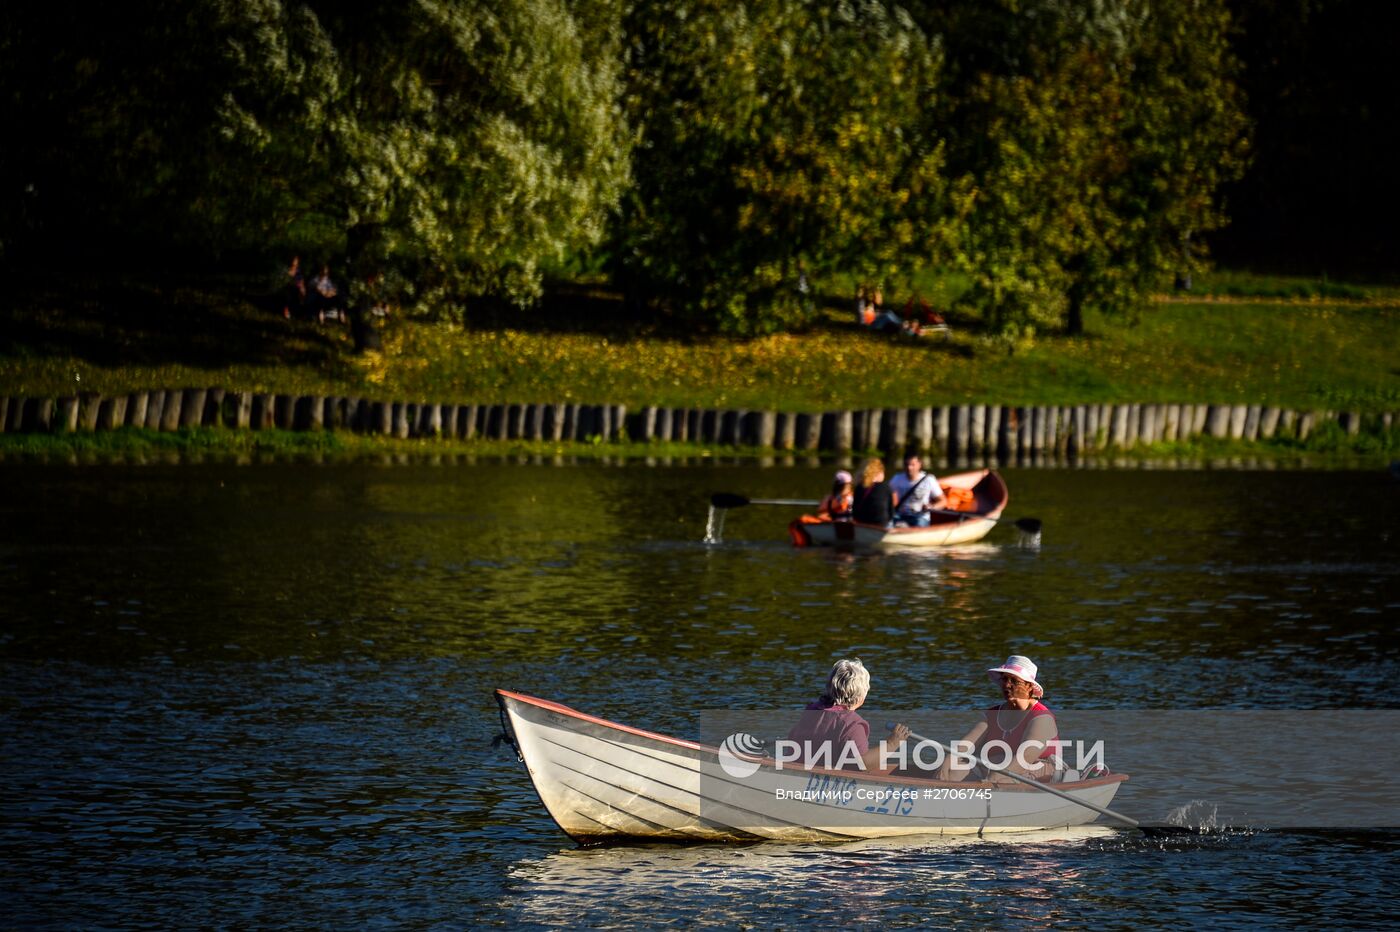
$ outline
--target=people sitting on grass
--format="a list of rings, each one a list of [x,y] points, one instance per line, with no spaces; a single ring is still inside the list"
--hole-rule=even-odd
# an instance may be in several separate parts
[[[348,323],[347,307],[338,287],[332,277],[329,265],[324,263],[319,274],[311,282],[310,309],[318,321],[323,323],[329,320],[343,324]]]
[[[934,475],[923,470],[921,457],[914,451],[905,457],[905,471],[897,475],[890,481],[889,486],[895,498],[894,521],[896,526],[927,527],[931,524],[932,516],[935,511],[946,507],[947,503],[944,493]]]
[[[302,316],[307,300],[307,289],[305,280],[300,266],[301,260],[299,255],[293,255],[285,274],[286,276],[282,291],[281,311],[284,319]]]

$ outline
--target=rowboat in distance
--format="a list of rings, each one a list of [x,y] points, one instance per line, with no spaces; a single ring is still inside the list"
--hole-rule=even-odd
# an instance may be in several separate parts
[[[770,758],[735,753],[729,740],[717,747],[645,731],[583,713],[562,704],[499,688],[495,693],[508,732],[548,813],[565,833],[582,844],[631,840],[688,842],[839,841],[925,835],[973,835],[1045,831],[1092,823],[1099,815],[1086,807],[1032,787],[976,782],[950,783],[904,775],[783,765]],[[1106,807],[1127,775],[1110,774],[1054,784],[1056,790],[1089,804]]]
[[[795,546],[829,546],[875,548],[909,548],[944,547],[965,544],[980,540],[994,528],[1009,500],[1009,493],[1005,482],[995,470],[983,469],[940,477],[940,484],[948,495],[947,513],[934,513],[929,527],[887,527],[851,521],[834,521],[828,516],[804,514],[789,524],[789,534]]]

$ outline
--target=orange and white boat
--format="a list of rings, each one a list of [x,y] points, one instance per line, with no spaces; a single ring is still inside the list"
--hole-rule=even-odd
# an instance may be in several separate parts
[[[980,540],[994,528],[1009,500],[1009,493],[1005,482],[995,470],[983,469],[940,477],[939,481],[948,498],[947,508],[934,514],[928,527],[888,527],[845,520],[834,520],[828,516],[809,514],[795,519],[789,526],[789,534],[795,546],[834,546],[884,548],[910,548],[943,547],[965,544]],[[1022,530],[1038,531],[1038,521],[1033,529],[1024,525]]]

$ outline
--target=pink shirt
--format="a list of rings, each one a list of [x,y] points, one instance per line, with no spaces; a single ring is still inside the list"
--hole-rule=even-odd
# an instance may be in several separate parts
[[[830,747],[829,766],[835,767],[844,754],[849,762],[851,752],[845,748],[852,744],[857,755],[863,755],[869,750],[869,723],[854,712],[842,705],[819,699],[808,704],[798,722],[788,734],[788,739],[802,745],[802,759],[807,760],[807,742],[813,755],[821,754],[824,747]]]
[[[1045,716],[1050,716],[1052,727],[1055,723],[1053,712],[1037,700],[1027,711],[1016,726],[1009,731],[1003,731],[997,719],[997,713],[1001,706],[993,706],[986,710],[987,731],[982,740],[983,745],[992,741],[999,740],[1005,742],[1013,751],[1017,750],[1025,739],[1025,735],[1033,719]],[[1052,758],[1055,754],[1055,748],[1047,745],[1037,759]],[[1057,726],[1051,739],[1058,737]]]

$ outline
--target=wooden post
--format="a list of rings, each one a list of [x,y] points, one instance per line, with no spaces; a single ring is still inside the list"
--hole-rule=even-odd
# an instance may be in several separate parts
[[[1297,439],[1301,441],[1306,440],[1313,428],[1316,420],[1316,414],[1312,411],[1298,412],[1296,424]]]
[[[1175,442],[1178,438],[1180,418],[1180,405],[1166,405],[1162,407],[1161,434],[1161,440],[1165,442]]]
[[[989,457],[995,457],[998,453],[1001,440],[1001,423],[1003,412],[1002,407],[997,405],[987,405],[985,419],[985,433],[983,439],[983,449]]]
[[[205,402],[206,390],[199,388],[186,388],[180,394],[179,410],[173,413],[173,426],[167,429],[177,429],[202,426]],[[167,412],[166,422],[172,421],[171,413]]]
[[[853,449],[854,413],[849,410],[835,412],[833,447],[837,452],[848,453]]]
[[[928,406],[910,409],[908,413],[909,430],[913,444],[922,454],[929,455],[933,442],[933,409]]]
[[[8,429],[8,419],[10,407],[10,399],[8,396],[0,397],[0,432],[6,432]]]
[[[777,415],[776,436],[776,445],[780,450],[791,451],[795,449],[797,438],[797,423],[798,415],[794,412],[781,412]]]
[[[401,439],[409,437],[410,429],[408,419],[409,415],[408,404],[402,401],[393,401],[390,408],[390,435]]]
[[[1347,435],[1352,436],[1356,436],[1359,432],[1361,424],[1361,416],[1359,412],[1353,411],[1345,411],[1340,414],[1339,419],[1339,423]]]
[[[105,431],[115,429],[123,425],[125,414],[126,395],[103,399],[99,406],[97,422],[94,429]],[[119,401],[121,405],[119,412],[118,407]]]
[[[223,425],[224,419],[223,415],[227,391],[221,387],[212,387],[207,390],[200,422],[202,427],[219,427]]]
[[[1004,406],[1002,410],[996,448],[998,457],[1005,460],[1010,460],[1015,457],[1019,446],[1018,438],[1019,426],[1018,409],[1011,406]]]
[[[1250,441],[1255,441],[1258,437],[1261,406],[1257,405],[1251,405],[1247,407],[1242,433],[1243,439]]]
[[[253,402],[253,394],[245,391],[232,392],[229,397],[229,419],[228,426],[240,430],[246,430],[251,426]]]
[[[797,449],[806,452],[812,452],[819,449],[821,437],[822,413],[797,413],[796,418],[796,429],[795,440]]]
[[[76,432],[78,426],[79,406],[79,398],[75,396],[65,396],[58,399],[56,415],[53,420],[53,431],[71,433]]]
[[[366,427],[367,432],[382,436],[390,435],[392,428],[392,404],[381,400],[375,400],[370,403],[369,415]]]
[[[183,405],[183,393],[179,388],[165,391],[164,404],[159,422],[159,429],[163,431],[174,431],[179,429],[181,422],[181,416]]]
[[[33,409],[27,403],[26,408],[32,410],[32,418],[27,415],[27,429],[38,432],[51,432],[55,426],[56,404],[55,399],[50,398],[29,399]]]
[[[150,402],[151,397],[149,392],[133,392],[126,396],[126,416],[121,423],[127,427],[146,427],[146,408]]]
[[[754,440],[756,446],[767,449],[773,448],[778,445],[776,441],[777,425],[777,413],[770,411],[760,411],[755,414],[755,422],[756,430]]]
[[[628,440],[626,427],[627,419],[627,406],[623,404],[610,405],[610,431],[608,439],[618,442]]]
[[[1156,430],[1156,405],[1145,404],[1140,407],[1139,418],[1139,430],[1138,435],[1142,443],[1153,443]]]
[[[279,394],[274,397],[273,409],[276,428],[284,430],[289,430],[293,429],[295,410],[295,396],[284,394]]]
[[[100,407],[103,400],[101,395],[93,392],[86,392],[79,395],[79,408],[77,422],[77,429],[86,432],[93,432],[97,427]],[[3,413],[0,413],[0,424],[3,424]]]
[[[970,456],[980,455],[983,451],[984,440],[986,428],[986,405],[973,405],[968,408],[969,428],[966,437],[966,453]]]
[[[1258,435],[1260,439],[1268,439],[1274,437],[1277,431],[1280,417],[1280,409],[1274,406],[1264,406],[1261,410]]]
[[[146,416],[143,426],[149,430],[159,430],[165,405],[166,391],[162,390],[156,390],[148,393],[147,405],[145,411]]]
[[[1126,443],[1127,405],[1114,404],[1112,408],[1108,434],[1108,440],[1110,445],[1121,450]]]
[[[1229,428],[1230,410],[1228,406],[1218,405],[1210,405],[1208,409],[1205,430],[1207,436],[1219,438],[1228,436]]]
[[[564,405],[556,403],[545,406],[543,415],[542,432],[542,438],[552,442],[557,442],[561,439],[564,423]]]
[[[291,429],[297,431],[307,431],[313,429],[313,424],[318,428],[324,402],[318,397],[310,396],[296,396],[293,400]]]
[[[1232,439],[1240,439],[1243,437],[1245,421],[1247,416],[1247,410],[1246,406],[1240,405],[1235,405],[1229,407],[1229,437]]]

